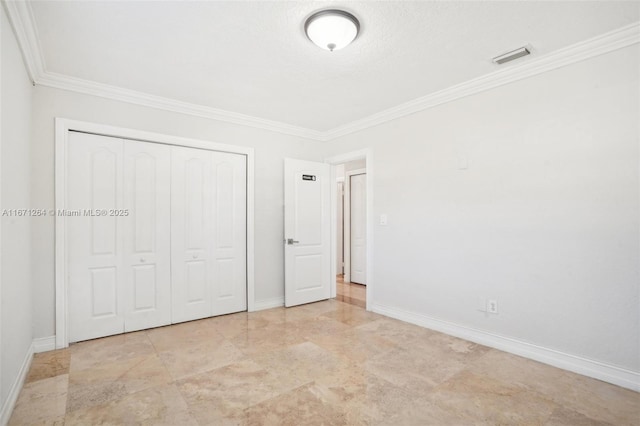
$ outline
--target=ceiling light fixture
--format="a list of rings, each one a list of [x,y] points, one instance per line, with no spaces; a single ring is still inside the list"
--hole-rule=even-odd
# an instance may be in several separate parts
[[[355,40],[359,32],[360,26],[358,19],[350,13],[340,10],[332,10],[319,11],[313,14],[306,20],[304,28],[307,36],[313,43],[322,48],[331,51],[338,50],[346,46]]]

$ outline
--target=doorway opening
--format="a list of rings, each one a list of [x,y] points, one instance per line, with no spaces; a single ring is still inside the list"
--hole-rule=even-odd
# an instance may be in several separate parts
[[[336,291],[335,296],[337,300],[364,308],[366,308],[367,278],[367,169],[366,158],[361,158],[334,165],[334,177],[335,199],[334,206],[336,221],[335,232],[335,256],[336,272],[335,277]]]

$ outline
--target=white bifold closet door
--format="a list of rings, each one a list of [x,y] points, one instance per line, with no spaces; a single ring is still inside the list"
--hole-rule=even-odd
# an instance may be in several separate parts
[[[171,147],[172,175],[172,225],[171,229],[172,249],[172,283],[173,323],[246,310],[246,158],[241,155],[179,147]]]
[[[68,141],[66,180],[66,249],[69,326],[69,341],[73,342],[200,318],[246,310],[246,156],[71,132]]]
[[[74,132],[69,133],[67,165],[67,211],[73,215],[66,218],[69,316],[69,330],[71,342],[169,324],[171,320],[170,277],[170,241],[168,231],[170,224],[170,165],[169,148],[161,145]]]

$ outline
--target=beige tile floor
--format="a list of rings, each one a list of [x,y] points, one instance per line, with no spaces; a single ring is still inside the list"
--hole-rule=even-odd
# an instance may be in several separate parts
[[[366,309],[366,286],[364,285],[348,282],[344,282],[344,275],[338,275],[336,279],[336,300],[355,305]]]
[[[365,311],[356,305],[331,300],[288,309],[281,308],[252,313],[240,313],[74,344],[68,349],[36,355],[11,419],[10,425],[37,424],[95,425],[100,424],[197,425],[395,425],[640,425],[640,401],[638,393]]]

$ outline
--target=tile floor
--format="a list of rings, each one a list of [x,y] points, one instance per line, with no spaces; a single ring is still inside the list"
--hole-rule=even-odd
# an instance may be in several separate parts
[[[343,275],[338,275],[336,279],[336,300],[355,305],[366,309],[366,286],[360,284],[345,282]]]
[[[365,311],[358,306],[331,300],[298,307],[229,315],[74,344],[70,348],[36,355],[11,419],[10,425],[43,424],[91,425],[104,424],[193,425],[477,425],[638,425],[640,420],[640,394],[628,390]]]

